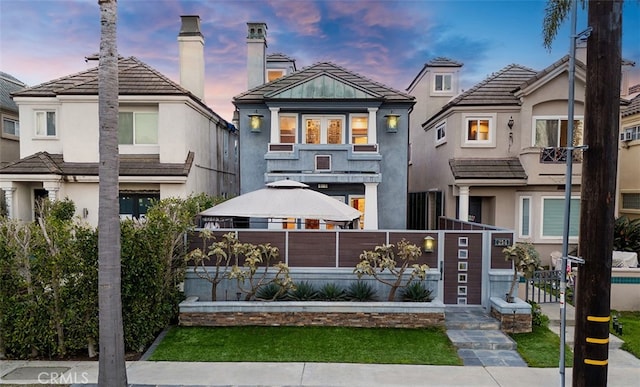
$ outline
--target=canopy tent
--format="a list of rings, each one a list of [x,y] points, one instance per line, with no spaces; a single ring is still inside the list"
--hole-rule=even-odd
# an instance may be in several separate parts
[[[280,180],[269,184],[264,188],[241,195],[221,203],[198,214],[205,217],[239,217],[262,218],[295,218],[320,219],[331,222],[350,222],[360,218],[362,212],[334,198],[311,189],[306,184],[290,180]]]

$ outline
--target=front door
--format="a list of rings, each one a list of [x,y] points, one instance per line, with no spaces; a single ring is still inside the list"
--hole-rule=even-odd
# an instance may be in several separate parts
[[[476,223],[482,223],[482,197],[475,197],[471,196],[473,197],[469,197],[469,208],[468,221]]]

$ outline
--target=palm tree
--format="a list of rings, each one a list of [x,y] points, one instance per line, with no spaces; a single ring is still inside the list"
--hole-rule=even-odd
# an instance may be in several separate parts
[[[117,0],[98,0],[101,17],[101,31],[99,65],[99,194],[98,246],[99,256],[99,367],[98,385],[103,386],[127,386],[127,381],[125,363],[121,292],[120,232],[118,190],[119,161],[118,152],[118,59],[116,39],[117,13]]]
[[[614,231],[615,197],[619,117],[622,23],[622,0],[588,0],[588,23],[592,30],[587,46],[587,61],[585,107],[585,144],[589,145],[583,159],[579,247],[585,263],[579,273],[579,284],[576,296],[576,316],[573,376],[573,386],[597,385],[607,386],[608,342],[609,328],[612,252]],[[549,0],[544,25],[545,46],[549,47],[559,25],[566,16],[571,5],[571,0]],[[595,339],[587,343],[587,338]]]

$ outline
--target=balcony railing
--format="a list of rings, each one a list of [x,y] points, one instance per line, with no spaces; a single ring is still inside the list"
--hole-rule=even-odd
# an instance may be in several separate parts
[[[541,149],[540,154],[540,163],[550,163],[555,164],[562,163],[566,163],[569,150],[567,147],[546,147]],[[573,148],[572,157],[574,163],[582,163],[582,150]]]

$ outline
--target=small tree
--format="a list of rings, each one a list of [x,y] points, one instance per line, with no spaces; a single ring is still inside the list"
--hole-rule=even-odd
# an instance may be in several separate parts
[[[359,279],[364,275],[372,276],[381,283],[390,286],[390,290],[388,296],[388,301],[394,301],[397,289],[407,287],[414,279],[418,278],[423,281],[426,277],[426,273],[429,269],[429,265],[413,263],[423,254],[421,248],[402,239],[397,245],[397,252],[394,252],[394,244],[388,244],[375,247],[374,251],[366,250],[360,255],[360,261],[354,270]],[[403,283],[404,275],[410,264],[412,270],[408,279]],[[390,280],[383,278],[383,272],[387,271],[396,279]],[[399,263],[396,259],[396,254],[399,259]]]
[[[502,250],[505,257],[505,259],[513,262],[514,272],[510,289],[507,295],[507,301],[512,299],[514,290],[519,278],[519,273],[521,273],[525,278],[530,279],[535,271],[541,269],[539,253],[537,252],[532,244],[528,242],[518,242]]]
[[[245,257],[244,265],[241,267],[237,264],[232,266],[231,270],[228,276],[231,279],[236,279],[238,288],[240,292],[245,293],[245,300],[251,300],[261,288],[274,284],[280,287],[280,292],[275,294],[272,301],[283,295],[290,290],[295,289],[295,285],[289,275],[289,269],[287,265],[280,261],[270,266],[279,256],[279,249],[268,244],[259,245],[243,244],[242,251]],[[269,273],[270,267],[276,270],[272,277]]]
[[[199,277],[207,281],[211,284],[211,300],[216,302],[217,296],[217,288],[220,282],[226,279],[231,266],[232,258],[236,265],[239,260],[238,255],[242,253],[243,249],[242,245],[237,239],[235,233],[228,233],[222,236],[222,241],[211,243],[207,248],[206,246],[214,237],[210,230],[203,230],[200,234],[203,241],[203,249],[197,248],[189,253],[186,257],[187,262],[192,261],[194,273]],[[215,260],[213,265],[206,265],[210,260]]]

